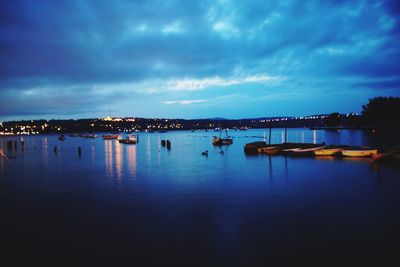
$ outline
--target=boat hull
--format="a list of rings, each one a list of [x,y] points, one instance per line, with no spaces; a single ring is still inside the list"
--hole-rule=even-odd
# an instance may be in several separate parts
[[[119,135],[106,135],[104,136],[103,137],[104,140],[109,140],[118,139]]]
[[[371,156],[378,153],[378,149],[367,149],[365,150],[342,150],[341,153],[343,156],[350,157],[373,157]]]
[[[314,154],[317,156],[330,156],[339,154],[343,149],[338,148],[334,148],[332,149],[322,149],[314,151]]]
[[[128,144],[136,144],[136,141],[135,140],[131,140],[122,139],[118,140],[119,143]]]
[[[282,150],[278,147],[277,146],[273,147],[266,147],[258,148],[257,151],[259,153],[268,154],[270,155],[279,153]]]
[[[233,140],[231,139],[219,139],[217,140],[213,140],[213,145],[219,146],[224,145],[229,145],[233,143]]]

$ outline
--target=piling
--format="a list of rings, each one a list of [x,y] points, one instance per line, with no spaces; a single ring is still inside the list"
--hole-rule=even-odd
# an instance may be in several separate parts
[[[58,151],[58,147],[56,146],[54,146],[54,152],[56,155]]]
[[[81,154],[82,150],[81,152],[81,147],[78,147],[78,156],[81,157],[81,156],[82,152]]]
[[[139,143],[139,135],[136,135],[136,143]]]
[[[17,141],[14,141],[14,149],[17,149]]]
[[[269,127],[269,139],[268,143],[270,146],[271,142],[271,130],[272,132],[271,127]]]
[[[168,150],[172,149],[171,148],[171,142],[168,140],[166,140],[166,145]]]
[[[286,144],[287,142],[287,128],[285,128],[285,138],[284,139]]]

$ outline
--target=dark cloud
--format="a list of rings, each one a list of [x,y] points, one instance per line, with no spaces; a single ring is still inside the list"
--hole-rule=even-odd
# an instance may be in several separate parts
[[[241,76],[261,74],[284,77],[296,82],[281,85],[285,94],[316,85],[312,80],[316,77],[323,77],[325,82],[318,84],[324,92],[337,90],[332,84],[348,90],[354,85],[379,83],[383,80],[400,78],[398,63],[400,58],[400,6],[398,1],[371,2],[367,1],[222,1],[95,1],[5,0],[0,2],[0,109],[1,115],[32,114],[32,110],[50,114],[61,110],[65,113],[86,111],[83,107],[96,110],[116,102],[123,94],[134,101],[147,90],[165,91],[165,84],[172,79],[204,79],[217,76],[228,80],[237,75]],[[391,92],[395,92],[399,85],[395,82],[390,86],[378,86],[376,94],[390,87]],[[159,97],[143,94],[142,99],[159,103]],[[357,83],[336,84],[339,79],[356,79]],[[81,88],[93,88],[101,85],[103,93]],[[253,96],[249,85],[244,89],[249,97]],[[192,93],[176,95],[191,99]],[[26,94],[30,91],[35,90],[35,94]]]

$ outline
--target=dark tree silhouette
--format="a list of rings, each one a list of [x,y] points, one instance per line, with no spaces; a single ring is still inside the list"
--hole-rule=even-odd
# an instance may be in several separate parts
[[[341,123],[341,117],[339,113],[330,113],[324,120],[324,124],[329,127],[336,127],[340,125]]]
[[[369,102],[363,106],[362,116],[365,123],[366,124],[374,126],[400,126],[400,97],[376,97],[368,100]]]

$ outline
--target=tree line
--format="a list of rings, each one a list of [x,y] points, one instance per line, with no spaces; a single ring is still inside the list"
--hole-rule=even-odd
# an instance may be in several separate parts
[[[356,115],[352,114],[348,116],[344,116],[336,112],[329,114],[324,120],[325,126],[330,127],[348,126],[358,128],[362,126],[367,127],[376,127],[380,128],[385,127],[400,127],[400,97],[378,97],[369,99],[369,102],[362,106],[362,111],[361,116]]]

